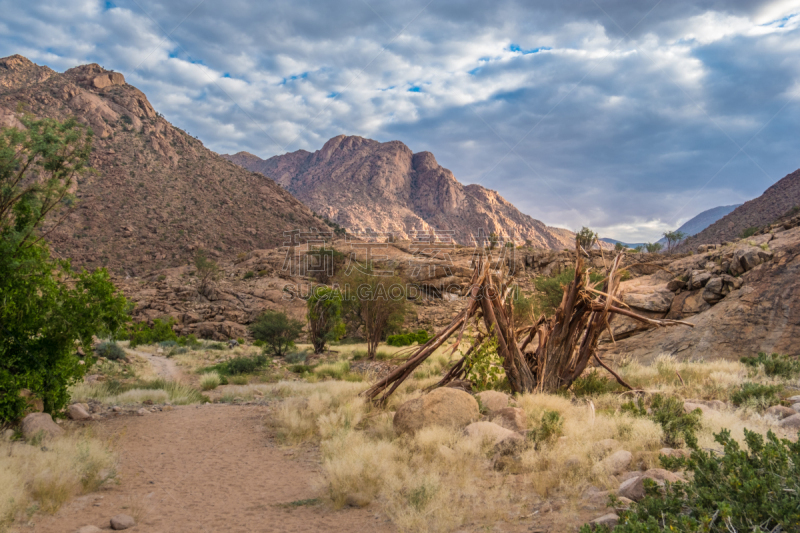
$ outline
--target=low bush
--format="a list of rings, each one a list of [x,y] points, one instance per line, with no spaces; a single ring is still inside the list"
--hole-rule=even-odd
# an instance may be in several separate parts
[[[311,373],[313,370],[311,366],[303,364],[294,364],[289,367],[290,371],[294,373],[299,374]]]
[[[430,338],[428,332],[424,330],[419,330],[416,332],[409,332],[393,335],[389,335],[387,338],[387,344],[391,346],[401,347],[402,346],[409,346],[415,343],[415,342],[421,345],[425,344]]]
[[[243,279],[246,280],[250,279],[254,277],[255,277],[255,273],[252,271],[248,271],[244,274]]]
[[[754,227],[749,227],[744,230],[740,233],[740,238],[743,239],[753,236],[760,228],[757,226],[752,226]]]
[[[786,379],[791,379],[800,374],[800,361],[785,355],[774,353],[768,355],[764,352],[759,352],[757,357],[743,357],[739,360],[748,367],[756,368],[763,366],[765,375],[773,377],[780,377]]]
[[[723,448],[723,453],[701,450],[693,438],[686,439],[692,452],[688,459],[662,458],[663,466],[670,468],[683,467],[692,474],[689,482],[669,484],[661,490],[652,482],[646,484],[646,498],[620,514],[619,525],[611,529],[605,526],[599,526],[593,530],[600,533],[642,533],[659,532],[706,533],[798,531],[800,524],[800,443],[778,438],[770,431],[765,439],[759,434],[745,430],[745,440],[748,450],[741,449],[728,430],[723,430],[714,438]],[[593,529],[587,525],[581,527],[581,533],[589,533]]]
[[[564,420],[558,412],[550,410],[545,410],[538,425],[528,432],[528,438],[538,450],[544,445],[554,442],[563,432]]]
[[[739,386],[739,388],[731,394],[731,400],[737,407],[746,406],[761,410],[776,404],[780,401],[779,393],[783,388],[778,385],[766,385],[750,382],[746,382]]]
[[[649,410],[642,398],[638,399],[636,403],[632,401],[623,404],[622,411],[636,416],[649,418],[661,426],[663,433],[663,441],[665,445],[672,447],[679,447],[683,445],[684,441],[688,442],[695,438],[696,431],[700,429],[702,425],[700,421],[702,413],[699,408],[689,413],[684,412],[683,401],[678,398],[656,394],[650,399]]]
[[[577,397],[592,396],[620,391],[621,387],[618,383],[600,375],[598,371],[595,369],[581,376],[573,382],[571,389]]]
[[[264,355],[258,355],[253,357],[239,356],[226,361],[206,368],[201,370],[202,373],[216,372],[221,376],[230,376],[253,373],[266,367],[271,364],[271,359]]]
[[[95,353],[97,357],[103,357],[109,360],[118,361],[118,360],[127,361],[127,358],[123,348],[113,341],[107,341],[99,344],[95,349]]]
[[[226,344],[219,342],[215,342],[217,343],[211,343],[205,346],[206,351],[207,350],[227,350],[228,346]]]
[[[313,370],[314,374],[321,378],[325,377],[329,377],[340,380],[345,378],[350,369],[350,365],[348,361],[337,361],[337,362],[322,364],[318,366]]]
[[[285,357],[285,361],[290,364],[294,364],[305,363],[308,356],[308,352],[304,350],[298,350],[288,353]]]
[[[184,347],[188,347],[192,349],[197,349],[202,347],[202,342],[200,342],[194,334],[191,334],[187,336],[182,336],[177,339],[177,345]]]
[[[200,386],[203,391],[213,390],[221,384],[221,380],[220,376],[218,372],[213,371],[205,374],[200,378]]]
[[[246,385],[249,383],[249,379],[244,375],[233,375],[229,380],[230,384],[235,385]]]
[[[128,332],[128,336],[130,340],[130,347],[134,348],[139,345],[153,344],[165,341],[178,341],[177,335],[172,329],[176,322],[174,318],[170,317],[167,321],[160,319],[154,319],[152,327],[144,322],[135,323],[131,325]]]

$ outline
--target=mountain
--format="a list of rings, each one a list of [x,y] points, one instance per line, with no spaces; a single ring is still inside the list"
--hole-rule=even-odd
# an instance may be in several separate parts
[[[691,238],[685,240],[681,245],[681,249],[692,249],[700,244],[714,244],[731,241],[738,238],[748,229],[763,226],[784,215],[796,206],[800,205],[800,169],[783,178],[770,187],[760,196],[741,205]]]
[[[743,204],[736,204],[727,206],[719,206],[702,212],[691,219],[679,227],[677,231],[682,232],[688,236],[693,236],[699,233],[718,220]],[[666,238],[661,238],[658,242],[666,246],[667,242]]]
[[[306,207],[275,183],[230,162],[204,147],[202,143],[171,124],[153,108],[143,93],[125,82],[123,74],[105,70],[96,64],[84,65],[59,73],[17,55],[0,59],[0,126],[21,126],[17,118],[20,109],[35,116],[64,119],[72,115],[95,131],[90,164],[96,172],[82,177],[77,184],[77,204],[61,226],[50,237],[53,251],[58,255],[73,259],[74,264],[88,267],[105,266],[130,275],[187,262],[198,248],[207,248],[212,255],[234,254],[258,248],[278,247],[284,240],[283,232],[299,228],[327,228]]]
[[[355,233],[368,231],[389,232],[406,239],[416,231],[452,231],[454,240],[468,246],[481,229],[521,245],[527,240],[535,247],[557,249],[573,246],[574,234],[567,230],[552,228],[520,211],[496,192],[477,185],[462,185],[451,172],[438,164],[433,154],[426,152],[414,153],[400,141],[380,142],[360,137],[340,135],[327,141],[322,149],[313,153],[303,150],[272,157],[266,160],[245,152],[222,156],[239,165],[273,179],[314,211]]]
[[[623,245],[628,248],[635,248],[638,246],[644,246],[645,243],[628,243],[610,238],[600,238],[599,240],[602,242],[607,243],[611,245],[615,245],[618,243],[624,244]]]

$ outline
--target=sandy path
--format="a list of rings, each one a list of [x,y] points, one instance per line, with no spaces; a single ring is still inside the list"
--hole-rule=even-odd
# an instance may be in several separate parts
[[[280,506],[287,503],[316,498],[321,494],[314,486],[319,476],[318,456],[312,451],[292,450],[276,447],[264,428],[265,407],[220,405],[188,406],[140,417],[122,417],[95,424],[97,435],[117,438],[116,448],[120,453],[119,484],[71,501],[53,516],[34,516],[34,526],[23,530],[40,533],[71,532],[85,525],[94,525],[108,530],[110,517],[121,512],[138,517],[138,524],[133,531],[168,532],[387,532],[395,531],[372,507],[334,511],[323,505]]]
[[[126,350],[148,361],[159,376],[169,381],[179,381],[182,375],[175,362],[165,357],[154,355],[146,352],[130,349]]]

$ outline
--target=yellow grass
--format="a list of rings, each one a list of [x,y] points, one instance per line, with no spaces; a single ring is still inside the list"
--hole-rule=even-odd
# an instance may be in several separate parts
[[[76,433],[48,441],[42,446],[0,439],[0,532],[16,517],[24,517],[25,512],[43,511],[52,514],[70,498],[76,495],[94,491],[116,475],[117,457],[106,444],[87,433]]]

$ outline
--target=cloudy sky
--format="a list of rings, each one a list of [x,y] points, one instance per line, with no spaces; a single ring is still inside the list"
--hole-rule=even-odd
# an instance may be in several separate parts
[[[751,200],[800,164],[800,1],[581,0],[558,2],[450,0],[273,0],[265,2],[234,0],[113,0],[39,0],[32,2],[0,0],[0,57],[18,53],[60,71],[90,61],[123,73],[166,118],[221,154],[243,150],[265,157],[300,149],[315,150],[337,133],[404,142],[414,151],[430,151],[464,183],[478,183],[498,191],[521,210],[549,224],[575,229],[587,224],[607,236],[630,241],[654,240],[704,209]]]

